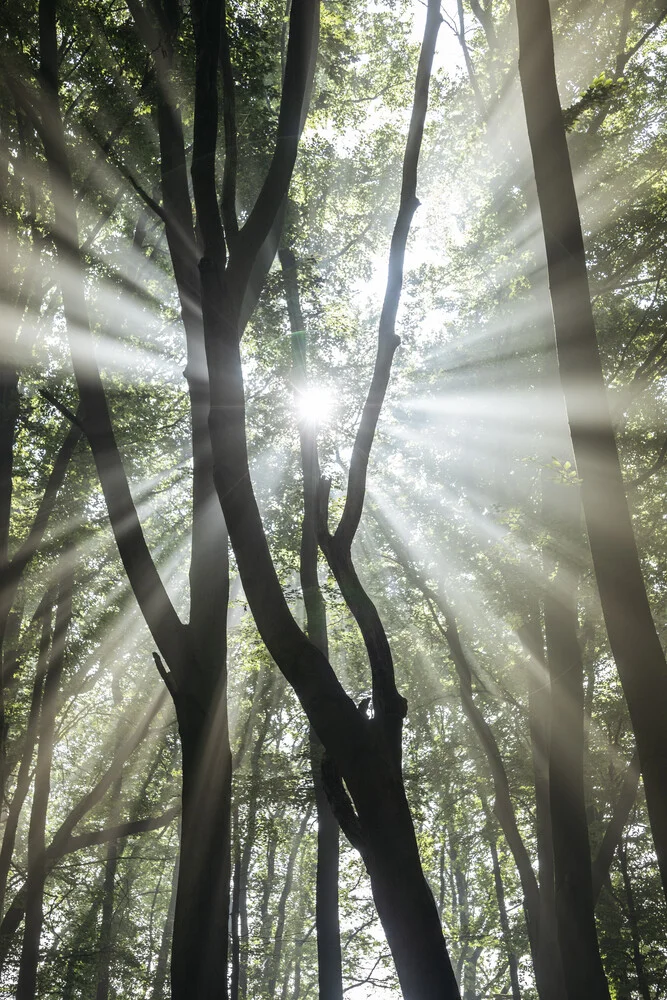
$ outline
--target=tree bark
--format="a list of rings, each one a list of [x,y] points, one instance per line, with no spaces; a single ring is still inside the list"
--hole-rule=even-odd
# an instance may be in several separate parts
[[[636,738],[653,838],[664,890],[667,895],[667,735],[663,707],[667,702],[667,665],[651,612],[628,508],[598,350],[587,275],[584,244],[556,78],[549,0],[517,0],[516,9],[519,34],[519,69],[545,243],[560,376],[566,404],[592,558],[610,644],[622,684]]]

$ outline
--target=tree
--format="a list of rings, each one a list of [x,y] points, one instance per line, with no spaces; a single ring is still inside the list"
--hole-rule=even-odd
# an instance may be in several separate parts
[[[2,555],[4,830],[0,875],[6,903],[0,934],[2,976],[27,997],[165,996],[172,936],[174,995],[228,988],[233,1000],[277,995],[288,1000],[399,990],[363,868],[384,914],[406,995],[455,978],[466,998],[507,994],[559,999],[569,992],[657,993],[664,973],[664,918],[630,721],[614,671],[578,513],[579,484],[559,387],[538,206],[515,74],[514,11],[487,1],[444,5],[444,48],[431,78],[423,143],[410,134],[397,227],[394,217],[418,54],[412,5],[323,4],[314,60],[312,3],[170,4],[42,5],[41,46],[37,5],[3,10],[1,108],[5,327],[12,327],[2,455],[6,548]],[[660,487],[664,473],[663,205],[664,22],[644,4],[585,8],[567,1],[552,12],[562,79],[562,117],[577,182],[600,352],[649,602],[660,611],[667,554]],[[43,698],[67,546],[79,560],[56,698]],[[138,712],[154,699],[153,660],[179,720],[163,707],[127,742]],[[432,960],[415,969],[415,930],[409,907],[422,908]],[[181,865],[175,865],[177,786],[186,790]],[[389,293],[380,316],[383,251],[393,232]],[[417,153],[423,210],[410,212]],[[234,542],[227,591],[225,504]],[[69,336],[81,391],[72,377]]]

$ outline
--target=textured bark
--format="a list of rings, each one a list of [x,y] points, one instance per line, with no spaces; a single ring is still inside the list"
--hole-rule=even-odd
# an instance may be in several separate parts
[[[598,350],[587,275],[583,237],[556,80],[549,0],[516,0],[520,52],[519,69],[545,243],[559,367],[578,475],[582,478],[581,495],[588,537],[607,631],[635,733],[653,838],[663,885],[667,894],[667,739],[663,707],[667,702],[667,665],[651,613],[628,508]]]

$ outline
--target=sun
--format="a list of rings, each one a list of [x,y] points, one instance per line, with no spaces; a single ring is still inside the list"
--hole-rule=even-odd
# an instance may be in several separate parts
[[[321,427],[329,421],[332,415],[334,407],[334,399],[331,390],[322,386],[312,386],[297,393],[295,404],[298,421],[312,426]]]

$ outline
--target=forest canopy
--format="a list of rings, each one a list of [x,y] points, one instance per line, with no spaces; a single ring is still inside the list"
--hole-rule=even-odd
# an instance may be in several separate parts
[[[667,994],[667,725],[665,472],[667,9],[661,0],[59,0],[29,0],[0,8],[0,996],[20,1000],[369,1000],[658,1000]]]

